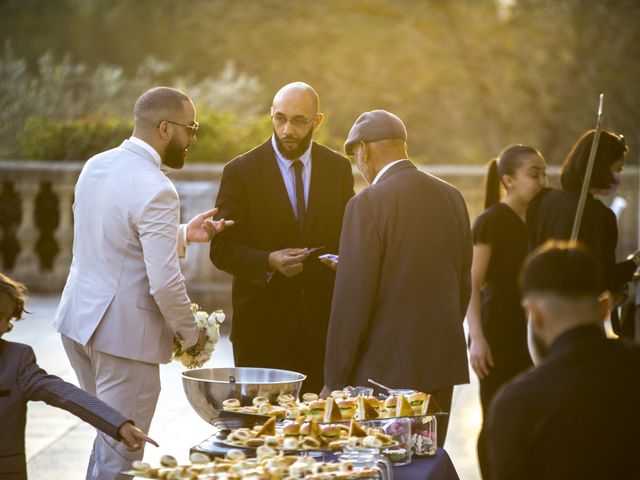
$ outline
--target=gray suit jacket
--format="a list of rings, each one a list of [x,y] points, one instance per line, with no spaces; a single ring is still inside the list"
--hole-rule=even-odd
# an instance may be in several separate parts
[[[174,332],[187,348],[196,343],[199,332],[192,313],[178,258],[179,198],[174,186],[161,170],[149,152],[127,139],[119,147],[96,155],[85,164],[75,188],[73,260],[54,323],[59,332],[85,346],[91,339],[94,349],[116,356],[151,363],[164,363],[170,360]]]
[[[346,210],[340,242],[338,266],[328,335],[324,374],[327,386],[334,389],[350,385],[367,385],[367,379],[371,378],[391,387],[419,389],[427,393],[443,387],[468,382],[468,367],[463,322],[470,295],[470,271],[472,255],[472,242],[466,205],[458,190],[438,178],[421,172],[409,161],[402,161],[392,166],[376,184],[365,189],[350,201]]]
[[[114,438],[118,439],[118,428],[128,420],[115,410],[93,396],[53,375],[49,375],[37,365],[32,348],[27,345],[0,340],[0,479],[26,479],[25,446],[25,432],[27,408],[27,401],[43,401],[50,405],[66,410]]]

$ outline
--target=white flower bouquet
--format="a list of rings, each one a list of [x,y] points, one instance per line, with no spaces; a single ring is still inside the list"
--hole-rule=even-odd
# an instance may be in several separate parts
[[[204,349],[200,349],[197,344],[183,351],[181,344],[174,336],[172,359],[181,362],[183,366],[189,369],[202,367],[210,358],[220,338],[220,325],[225,321],[225,313],[221,310],[217,310],[210,314],[203,310],[196,304],[192,303],[191,308],[198,326],[206,329],[207,339]]]

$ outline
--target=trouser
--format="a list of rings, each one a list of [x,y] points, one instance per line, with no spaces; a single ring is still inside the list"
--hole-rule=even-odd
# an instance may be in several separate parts
[[[445,443],[451,411],[453,391],[454,386],[448,386],[429,393],[437,402],[443,412],[449,412],[449,415],[441,415],[437,416],[437,446],[443,448]]]
[[[95,350],[89,344],[85,347],[62,334],[62,342],[67,355],[80,383],[81,388],[98,398],[118,411],[125,417],[133,421],[137,427],[148,433],[160,391],[159,365],[119,357]],[[120,474],[120,472],[130,470],[133,461],[143,459],[144,448],[134,452],[127,451],[123,444],[99,431],[93,445],[86,476],[86,480],[121,480],[131,478]]]
[[[525,366],[501,366],[491,367],[489,371],[489,375],[480,380],[480,397],[482,409],[483,421],[481,429],[478,437],[477,448],[478,461],[483,480],[488,480],[492,478],[490,467],[490,453],[488,449],[486,426],[486,421],[492,399],[501,387],[510,381],[520,373],[530,367],[530,365]]]

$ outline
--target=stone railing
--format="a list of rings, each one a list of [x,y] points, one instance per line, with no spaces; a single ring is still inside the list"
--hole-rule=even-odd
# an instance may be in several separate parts
[[[73,233],[72,216],[73,189],[83,162],[56,162],[0,161],[0,263],[2,272],[25,283],[32,291],[58,293],[63,287],[69,270]],[[214,268],[209,260],[209,245],[191,245],[182,266],[191,298],[209,309],[213,307],[230,308],[231,276]],[[215,202],[222,171],[222,165],[192,164],[170,175],[180,195],[182,220],[186,221],[199,212],[211,208]],[[468,204],[470,217],[474,219],[482,210],[484,168],[480,166],[426,165],[423,169],[450,182],[461,190]],[[627,207],[620,219],[619,254],[625,254],[637,249],[638,229],[638,169],[628,168],[625,172],[620,196],[626,200]],[[365,185],[360,175],[354,170],[357,191]],[[557,183],[557,169],[552,169],[552,184]]]

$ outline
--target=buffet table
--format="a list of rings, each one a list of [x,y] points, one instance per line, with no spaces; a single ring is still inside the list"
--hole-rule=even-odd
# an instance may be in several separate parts
[[[429,457],[413,458],[410,464],[393,468],[394,480],[459,480],[459,477],[449,456],[445,450],[441,448],[437,448],[436,455]],[[222,446],[215,439],[215,435],[190,449],[190,453],[199,452],[214,456],[223,456],[229,448]],[[330,461],[337,458],[330,454],[326,454],[325,460]]]

